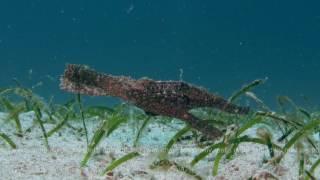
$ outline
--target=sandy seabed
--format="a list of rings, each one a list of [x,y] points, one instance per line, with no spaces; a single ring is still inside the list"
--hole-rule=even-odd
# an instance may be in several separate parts
[[[80,137],[78,133],[69,128],[62,128],[60,131],[49,138],[49,142],[51,149],[49,153],[45,147],[40,128],[36,126],[22,138],[14,135],[14,126],[4,121],[6,114],[1,112],[0,117],[0,131],[10,135],[19,148],[13,150],[0,139],[0,179],[11,180],[27,179],[40,180],[56,180],[101,179],[135,179],[158,180],[173,179],[178,180],[194,178],[180,171],[174,166],[167,169],[149,169],[150,165],[155,161],[159,152],[176,132],[174,129],[161,124],[151,123],[142,137],[138,151],[142,155],[125,163],[106,176],[101,176],[101,173],[105,168],[114,158],[118,158],[136,149],[132,149],[132,142],[135,137],[136,130],[129,125],[124,125],[107,138],[102,141],[97,148],[93,156],[85,168],[80,168],[80,163],[86,151],[86,144],[85,137]],[[219,169],[219,175],[215,177],[211,176],[215,152],[192,168],[192,169],[204,179],[221,180],[244,180],[254,177],[257,179],[273,179],[267,177],[273,176],[279,179],[288,180],[293,180],[298,179],[298,165],[294,151],[287,154],[280,165],[276,167],[262,163],[264,156],[268,156],[268,151],[266,147],[250,143],[245,143],[240,145],[239,149],[232,160],[222,160]],[[187,166],[197,154],[203,150],[190,141],[187,141],[176,144],[170,152],[170,160],[174,161],[180,164]],[[25,129],[33,125],[34,112],[20,114],[21,123]],[[98,119],[86,119],[90,138],[100,123]],[[72,126],[81,127],[81,121],[76,121],[72,122]],[[255,128],[249,130],[245,133],[255,134]],[[177,128],[184,126],[181,124],[175,124]],[[50,129],[54,126],[46,125],[46,129]]]

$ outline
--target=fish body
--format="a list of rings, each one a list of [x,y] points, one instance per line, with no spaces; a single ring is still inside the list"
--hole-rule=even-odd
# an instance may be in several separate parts
[[[218,128],[214,127],[190,114],[188,110],[201,107],[213,107],[229,113],[238,114],[249,114],[249,108],[235,105],[229,102],[221,97],[208,92],[206,90],[182,81],[157,81],[150,79],[134,79],[124,76],[115,76],[98,72],[89,68],[89,67],[82,65],[69,64],[66,69],[61,79],[61,89],[71,92],[95,96],[111,96],[118,97],[133,104],[142,109],[149,114],[166,116],[181,119],[197,130],[198,130],[211,139],[215,139],[221,136],[222,132]]]

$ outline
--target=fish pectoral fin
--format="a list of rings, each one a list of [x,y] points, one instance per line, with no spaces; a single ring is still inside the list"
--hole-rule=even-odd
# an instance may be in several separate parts
[[[223,135],[222,131],[217,128],[213,126],[209,123],[206,121],[202,120],[187,112],[185,112],[183,116],[180,117],[180,119],[185,121],[186,122],[193,128],[199,131],[206,136],[211,139],[216,139],[222,136]]]

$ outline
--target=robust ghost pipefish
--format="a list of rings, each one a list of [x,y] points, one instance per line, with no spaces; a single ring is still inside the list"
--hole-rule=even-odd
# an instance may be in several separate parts
[[[98,72],[84,65],[68,64],[61,79],[61,89],[74,93],[77,93],[94,96],[111,96],[118,97],[133,104],[142,109],[148,114],[166,116],[183,120],[193,128],[199,131],[212,140],[219,137],[223,134],[219,129],[196,117],[189,113],[189,110],[202,107],[211,107],[216,108],[222,111],[234,114],[249,114],[249,108],[238,106],[229,102],[221,97],[210,93],[206,90],[182,81],[157,81],[150,79],[134,79],[124,76],[115,76]]]

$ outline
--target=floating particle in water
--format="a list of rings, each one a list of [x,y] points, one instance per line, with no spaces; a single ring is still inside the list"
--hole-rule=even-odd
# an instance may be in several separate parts
[[[28,72],[29,75],[32,75],[33,73],[33,69],[29,69]]]
[[[127,8],[126,13],[129,14],[135,9],[135,8],[134,4],[129,4],[131,5]]]
[[[43,85],[43,82],[41,81],[32,86],[32,89],[34,89]]]
[[[64,8],[63,10],[62,8],[59,12],[60,14],[64,14],[65,12]]]
[[[75,17],[73,17],[72,20],[73,23],[79,23],[80,19]]]
[[[180,74],[179,72],[179,80],[182,81],[183,81],[183,75],[184,71],[181,67],[179,70]]]
[[[53,76],[49,75],[46,75],[46,78],[52,81],[55,81],[56,80]]]
[[[31,80],[32,78],[33,73],[33,69],[29,69],[28,72],[28,79]]]

